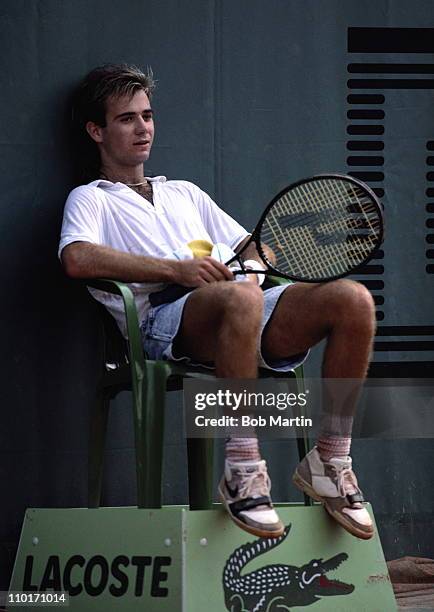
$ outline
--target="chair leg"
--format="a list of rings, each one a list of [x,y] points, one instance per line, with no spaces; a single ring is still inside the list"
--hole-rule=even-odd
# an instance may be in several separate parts
[[[134,413],[137,483],[138,508],[160,508],[162,499],[162,474],[164,427],[164,415],[166,384],[168,372],[167,367],[164,363],[146,361],[146,377],[138,387],[137,395],[134,399]]]
[[[302,437],[297,437],[297,443],[298,453],[300,461],[301,461],[310,449],[310,441],[308,435],[307,429],[303,426],[303,432]],[[305,391],[304,378],[303,366],[299,366],[299,367],[295,369],[295,373],[297,381],[297,389],[299,393],[303,393]],[[304,506],[313,506],[313,500],[307,495],[303,492],[304,502]]]
[[[310,449],[310,443],[307,430],[304,426],[303,429],[303,434],[301,438],[297,438],[297,442],[299,457],[301,461]],[[294,370],[295,376],[296,376],[297,388],[298,393],[304,393],[305,391],[304,379],[303,366],[300,366]]]
[[[101,501],[102,484],[105,441],[107,428],[109,401],[107,395],[100,391],[92,408],[90,419],[88,465],[88,508],[99,508]]]
[[[214,447],[214,439],[210,438],[203,439],[189,438],[187,440],[188,468],[189,500],[191,510],[206,510],[212,508],[213,490],[213,469]]]

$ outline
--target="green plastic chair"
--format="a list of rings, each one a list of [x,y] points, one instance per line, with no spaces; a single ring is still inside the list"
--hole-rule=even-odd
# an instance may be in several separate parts
[[[132,390],[132,396],[135,442],[138,508],[162,508],[162,476],[165,391],[182,389],[183,378],[214,379],[213,373],[203,368],[182,365],[174,362],[148,360],[144,355],[137,312],[132,291],[125,283],[109,280],[89,280],[85,285],[121,296],[124,304],[128,336],[128,341],[124,340],[113,318],[102,305],[98,303],[103,340],[102,345],[101,368],[95,401],[90,419],[88,490],[88,508],[99,508],[101,499],[104,451],[110,401],[121,391]],[[191,510],[212,508],[213,492],[213,454],[214,440],[187,438],[189,504]],[[305,431],[303,437],[297,438],[298,450],[301,459],[306,453],[310,444]],[[303,391],[303,371],[301,366],[295,370],[299,391]],[[273,372],[261,371],[261,376],[288,378],[288,373],[280,375]],[[305,496],[305,503],[310,505],[310,499]],[[276,284],[283,280],[276,279]]]

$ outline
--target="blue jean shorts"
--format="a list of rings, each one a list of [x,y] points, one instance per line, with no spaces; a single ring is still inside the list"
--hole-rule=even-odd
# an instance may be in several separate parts
[[[174,356],[172,352],[173,343],[181,323],[184,306],[190,294],[185,295],[172,303],[160,305],[150,309],[145,319],[142,323],[141,328],[144,349],[149,359],[158,360],[169,360],[187,363],[193,365],[199,365],[213,368],[208,364],[202,364],[195,362],[186,356]],[[302,364],[308,355],[309,351],[295,355],[282,360],[270,362],[265,361],[261,352],[261,342],[258,348],[258,367],[281,372],[291,371]],[[261,338],[265,327],[274,311],[278,301],[284,290],[290,289],[291,285],[282,285],[273,287],[264,291],[264,311],[261,329]]]

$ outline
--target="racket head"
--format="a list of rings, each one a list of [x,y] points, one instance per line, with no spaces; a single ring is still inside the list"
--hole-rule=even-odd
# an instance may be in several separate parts
[[[384,235],[384,223],[381,203],[370,187],[361,181],[350,176],[336,173],[328,173],[305,178],[286,187],[275,196],[264,211],[252,235],[259,254],[271,274],[303,282],[324,282],[337,279],[355,272],[370,260],[383,241]],[[262,243],[270,247],[276,257],[276,263],[270,260],[263,248]],[[276,222],[278,229],[272,227]]]

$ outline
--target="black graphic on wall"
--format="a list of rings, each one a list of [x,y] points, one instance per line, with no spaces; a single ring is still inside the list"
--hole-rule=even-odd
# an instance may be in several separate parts
[[[324,597],[348,595],[354,591],[354,586],[334,579],[329,579],[326,574],[335,570],[349,557],[346,553],[341,553],[325,561],[321,559],[314,559],[301,567],[279,564],[272,564],[243,575],[242,572],[247,564],[258,556],[268,552],[283,542],[288,535],[291,525],[285,527],[284,534],[278,538],[260,538],[237,548],[226,562],[223,573],[223,584],[226,609],[231,612],[276,612],[289,609],[293,606],[309,606]]]
[[[434,28],[377,28],[349,27],[348,32],[348,87],[347,162],[349,174],[367,182],[381,199],[387,192],[387,178],[384,171],[385,158],[391,151],[385,149],[386,117],[385,103],[391,90],[410,90],[416,95],[419,90],[434,91],[434,63],[421,63],[419,54],[434,54]],[[381,375],[401,376],[429,375],[434,365],[426,352],[434,350],[434,325],[387,325],[384,307],[387,303],[388,289],[384,276],[384,249],[356,277],[373,293],[377,309],[378,330],[375,345],[375,361],[382,361],[386,352],[391,353],[388,370],[382,367]],[[434,164],[434,141],[431,134],[427,134],[426,149],[426,200],[420,202],[421,215],[414,221],[425,225],[420,228],[426,236],[424,270],[414,269],[409,273],[429,275],[434,274],[434,244],[434,173],[431,168]],[[408,360],[415,364],[412,373],[408,369]],[[387,206],[385,212],[387,234]],[[409,57],[414,57],[414,62],[408,61]]]
[[[426,220],[426,227],[428,231],[426,235],[426,241],[427,245],[426,256],[427,261],[426,270],[427,274],[434,274],[434,192],[434,172],[432,168],[434,165],[434,141],[428,141],[426,146],[428,154],[426,159],[427,167],[427,175],[426,173],[427,185],[426,194],[428,201],[426,205],[426,211],[427,215]],[[434,75],[434,63],[432,71]]]

